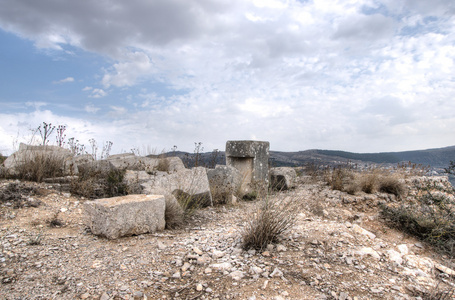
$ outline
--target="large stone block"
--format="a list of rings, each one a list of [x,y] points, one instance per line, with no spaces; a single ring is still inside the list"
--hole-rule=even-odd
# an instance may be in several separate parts
[[[269,184],[269,166],[268,162],[269,158],[269,142],[257,141],[227,141],[226,146],[226,165],[231,166],[239,170],[242,175],[242,183],[241,192],[244,194],[251,192],[251,191],[266,190]]]
[[[242,176],[240,172],[236,168],[229,166],[220,165],[216,165],[215,169],[207,169],[207,175],[209,182],[212,196],[215,203],[220,204],[228,203],[232,201],[232,195],[238,195],[242,182]]]
[[[139,234],[149,233],[165,229],[165,198],[161,195],[129,195],[127,196],[100,199],[93,201],[89,201],[84,204],[84,212],[86,219],[86,224],[91,230],[93,234],[103,236],[109,239],[116,239],[120,237]]]
[[[194,199],[199,202],[199,205],[206,206],[213,204],[211,192],[206,169],[202,167],[198,167],[194,168],[181,170],[171,174],[159,173],[155,176],[150,176],[149,180],[140,183],[143,193],[149,194],[180,195],[184,194]]]

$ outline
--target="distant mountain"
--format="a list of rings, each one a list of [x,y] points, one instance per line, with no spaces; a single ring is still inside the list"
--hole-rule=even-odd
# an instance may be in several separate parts
[[[320,150],[316,149],[294,152],[288,152],[270,151],[270,162],[272,166],[302,166],[308,163],[331,164],[336,164],[350,161],[356,163],[396,164],[402,162],[410,162],[426,166],[428,165],[434,168],[443,168],[448,166],[451,160],[455,160],[455,145],[450,147],[422,150],[398,152],[366,153],[359,153],[331,150]],[[197,159],[197,164],[209,167],[213,167],[217,164],[225,164],[225,155],[224,151],[202,153],[198,154],[177,151],[167,153],[166,156],[177,156],[181,158],[187,166],[194,166]]]

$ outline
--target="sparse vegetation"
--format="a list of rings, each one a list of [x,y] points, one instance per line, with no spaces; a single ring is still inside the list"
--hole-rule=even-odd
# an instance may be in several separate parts
[[[166,197],[165,217],[166,229],[173,229],[178,228],[184,224],[185,217],[185,213],[182,207],[176,199],[177,198],[175,198],[171,196]]]
[[[257,209],[248,219],[242,233],[243,244],[242,245],[243,249],[256,249],[261,250],[266,248],[268,244],[274,243],[278,242],[279,237],[294,225],[298,212],[298,203],[297,199],[284,197],[272,198],[267,197],[258,203]]]
[[[416,196],[413,202],[403,203],[399,206],[395,207],[384,204],[381,205],[382,215],[388,223],[417,237],[454,257],[455,257],[455,199],[453,191],[441,191],[438,186],[428,184],[424,186],[416,186],[417,191]]]
[[[330,170],[326,171],[325,179],[332,189],[354,194],[361,191],[365,193],[372,194],[378,192],[392,194],[398,197],[402,197],[406,190],[405,186],[403,182],[403,177],[397,172],[393,173],[389,170],[378,168],[372,168],[361,171],[355,169],[348,165],[344,166],[337,166]]]
[[[414,292],[414,296],[418,297],[424,300],[450,300],[455,298],[455,287],[451,286],[446,285],[448,284],[443,283],[443,281],[439,280],[437,284],[434,285],[429,289],[422,291],[416,291]]]
[[[159,171],[166,172],[169,170],[170,164],[169,160],[163,152],[159,157],[158,164],[156,167],[156,170]]]
[[[71,181],[70,186],[70,192],[73,194],[82,196],[91,199],[110,197],[119,196],[128,194],[128,187],[123,181],[126,170],[120,170],[115,168],[105,167],[100,167],[95,164],[93,164],[84,168],[80,168],[78,176]]]
[[[43,236],[41,232],[40,233],[29,237],[29,240],[27,242],[28,245],[32,246],[36,245],[40,245],[42,241],[42,238]]]
[[[18,164],[16,168],[16,173],[13,177],[20,179],[38,182],[42,182],[46,178],[58,177],[63,176],[64,160],[62,156],[59,156],[52,152],[46,153],[34,153],[31,151],[25,154],[25,159]]]
[[[449,166],[446,168],[444,168],[445,173],[453,175],[455,175],[455,161],[451,160]]]
[[[0,188],[0,203],[10,203],[13,208],[18,208],[26,206],[38,207],[42,202],[35,200],[29,198],[29,196],[35,195],[37,192],[36,188],[22,184],[23,183],[14,182],[6,185]]]
[[[58,227],[62,227],[66,224],[58,217],[59,213],[58,211],[53,214],[53,215],[47,222],[49,227],[55,228]]]

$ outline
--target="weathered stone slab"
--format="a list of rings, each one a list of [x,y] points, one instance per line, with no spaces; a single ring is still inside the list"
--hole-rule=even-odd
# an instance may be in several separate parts
[[[269,184],[269,166],[268,162],[269,156],[269,142],[257,141],[227,141],[226,146],[226,165],[231,166],[239,170],[242,175],[242,181],[241,192],[243,195],[252,191],[264,190],[266,191]]]
[[[198,167],[190,169],[186,169],[170,174],[157,173],[157,176],[151,176],[149,180],[140,184],[142,188],[142,192],[148,194],[165,194],[163,195],[175,194],[174,195],[183,193],[190,196],[198,201],[200,205],[205,206],[212,205],[213,203],[206,169],[202,167]]]
[[[273,189],[278,190],[287,190],[295,187],[296,180],[297,176],[296,172],[294,168],[288,167],[278,167],[276,168],[272,168],[270,171],[270,184]]]
[[[116,239],[125,236],[149,233],[165,229],[165,199],[163,195],[129,195],[126,196],[100,199],[84,203],[84,212],[86,219],[86,224],[91,230],[93,234],[103,236],[109,239]]]

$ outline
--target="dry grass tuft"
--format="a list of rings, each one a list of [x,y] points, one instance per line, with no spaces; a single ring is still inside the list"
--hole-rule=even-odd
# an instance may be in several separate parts
[[[167,196],[169,197],[166,197],[165,220],[166,224],[166,229],[173,229],[178,228],[184,224],[184,219],[185,215],[183,209],[178,202],[175,197],[171,196]]]
[[[261,250],[266,248],[268,244],[278,242],[278,238],[294,225],[299,211],[299,205],[298,200],[292,197],[284,198],[271,198],[267,197],[258,203],[259,205],[253,215],[248,216],[248,220],[243,230],[242,235],[243,242],[242,246],[244,250],[251,249],[256,249]]]
[[[41,154],[27,155],[27,159],[23,162],[18,165],[16,169],[17,175],[13,176],[20,179],[38,182],[42,182],[46,178],[50,178],[63,176],[64,160],[63,158],[56,155],[49,153]]]

